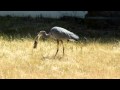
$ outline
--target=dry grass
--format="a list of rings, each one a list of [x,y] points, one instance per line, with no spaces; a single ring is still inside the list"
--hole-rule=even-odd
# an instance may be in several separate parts
[[[7,79],[17,78],[21,79],[37,79],[35,78],[44,79],[48,78],[53,79],[67,78],[65,79],[73,78],[71,79],[77,78],[82,79],[80,78],[90,79],[90,78],[94,79],[98,78],[103,79],[115,78],[120,78],[120,45],[118,44],[113,44],[107,43],[109,44],[104,44],[96,42],[90,42],[86,44],[80,43],[65,43],[65,55],[66,56],[62,57],[62,47],[60,47],[60,52],[59,50],[58,54],[54,60],[54,57],[53,57],[56,51],[56,42],[54,41],[44,41],[46,42],[41,41],[39,42],[38,47],[37,49],[33,49],[33,40],[31,39],[23,39],[23,41],[19,40],[8,41],[1,38],[0,41],[0,78]]]

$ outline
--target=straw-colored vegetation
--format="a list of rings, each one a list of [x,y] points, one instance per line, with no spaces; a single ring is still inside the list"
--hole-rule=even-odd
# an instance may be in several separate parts
[[[83,79],[83,78],[87,79],[91,78],[93,79],[100,78],[120,78],[120,40],[117,41],[117,43],[115,38],[120,36],[120,32],[117,32],[120,30],[113,30],[113,32],[107,32],[110,30],[103,30],[105,29],[99,30],[87,29],[84,20],[80,19],[68,18],[54,19],[38,17],[34,18],[30,17],[17,17],[5,16],[7,17],[0,16],[0,78],[10,79],[14,78],[21,79],[37,79],[35,78],[41,79],[48,78],[52,79],[67,78],[72,78],[72,79],[76,78]],[[66,55],[62,56],[62,46],[61,44],[60,50],[55,58],[54,59],[55,52],[56,54],[57,45],[56,41],[52,40],[43,41],[41,40],[39,41],[37,49],[33,49],[33,45],[34,41],[33,38],[40,30],[44,30],[48,32],[54,26],[59,26],[67,29],[75,33],[81,37],[86,36],[93,39],[88,39],[88,42],[81,41],[82,39],[78,42],[77,43],[71,42],[66,42],[64,43],[65,49],[65,54]],[[103,37],[103,40],[97,38]]]
[[[23,39],[9,40],[3,39],[1,36],[0,41],[0,78],[20,78],[33,79],[37,78],[41,79],[42,78],[53,78],[57,79],[62,78],[87,78],[85,79],[92,78],[92,79],[99,78],[120,78],[120,47],[119,43],[102,43],[95,41],[97,42],[80,43],[75,43],[71,42],[67,43],[67,42],[64,43],[65,47],[65,55],[63,58],[62,53],[62,45],[60,48],[60,52],[59,50],[58,54],[54,60],[54,56],[56,51],[56,42],[54,41],[49,40],[44,42],[40,40],[39,44],[37,49],[33,49],[33,44],[34,40],[32,39]]]

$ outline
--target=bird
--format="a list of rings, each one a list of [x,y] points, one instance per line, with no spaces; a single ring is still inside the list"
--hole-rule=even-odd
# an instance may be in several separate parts
[[[35,38],[33,48],[37,48],[37,45],[40,37],[44,38],[45,39],[49,38],[50,37],[56,40],[57,42],[57,50],[55,54],[55,58],[59,50],[59,45],[61,41],[63,48],[63,57],[64,55],[64,49],[63,40],[73,40],[78,41],[79,40],[79,36],[76,34],[62,27],[57,26],[53,26],[55,27],[52,27],[49,33],[47,35],[46,31],[40,31]]]

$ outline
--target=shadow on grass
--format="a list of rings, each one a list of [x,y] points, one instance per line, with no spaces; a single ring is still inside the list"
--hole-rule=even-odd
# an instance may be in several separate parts
[[[42,60],[48,60],[46,59],[51,60],[49,59],[53,60],[56,60],[56,58],[59,60],[63,59],[65,57],[63,56],[55,56],[57,57],[53,56],[54,55],[50,56],[44,56],[43,55]]]

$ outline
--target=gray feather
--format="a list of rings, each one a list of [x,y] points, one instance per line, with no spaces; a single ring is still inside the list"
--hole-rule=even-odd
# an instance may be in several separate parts
[[[79,38],[79,36],[78,36],[72,32],[68,31],[68,30],[61,27],[56,27],[58,26],[54,27],[53,27],[50,32],[52,37],[58,39],[71,39],[78,40]]]

